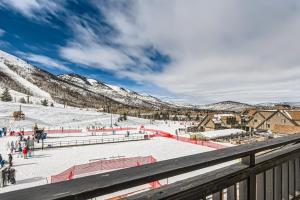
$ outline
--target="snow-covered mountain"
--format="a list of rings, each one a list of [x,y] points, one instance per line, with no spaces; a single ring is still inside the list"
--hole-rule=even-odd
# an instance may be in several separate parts
[[[165,108],[172,109],[176,108],[195,109],[217,111],[232,111],[239,112],[247,108],[258,107],[272,107],[276,104],[271,103],[252,105],[231,101],[226,101],[210,104],[197,106],[184,104],[173,103],[168,101],[164,101],[150,95],[135,92],[118,86],[107,84],[103,82],[85,77],[77,74],[66,74],[57,76],[30,64],[27,62],[17,57],[0,50],[0,90],[6,87],[11,89],[16,100],[23,97],[30,96],[30,99],[38,102],[43,99],[44,99],[61,104],[65,104],[76,107],[89,107],[100,108],[106,107],[108,110],[108,106],[118,108],[131,107],[153,109]],[[293,106],[300,106],[300,102],[292,102],[290,103],[284,103]]]
[[[107,105],[115,107],[125,107],[123,106],[135,107],[150,108],[155,109],[163,107],[174,107],[172,104],[164,102],[156,98],[149,95],[142,94],[116,86],[111,85],[92,79],[87,78],[76,74],[69,74],[57,76],[39,68],[34,66],[19,58],[0,50],[0,88],[8,87],[9,88],[20,93],[24,94],[24,97],[28,95],[33,97],[37,97],[41,99],[46,99],[57,102],[57,103],[66,104],[77,107],[96,107],[98,108],[107,106]]]
[[[238,102],[230,101],[222,101],[224,102],[220,102],[211,104],[196,106],[199,109],[207,110],[220,111],[229,111],[240,112],[244,110],[244,109],[251,108],[255,107],[255,106],[248,104]]]
[[[63,80],[70,82],[80,87],[86,88],[86,89],[107,97],[116,101],[117,102],[127,105],[140,107],[138,106],[154,108],[163,107],[173,107],[174,105],[162,101],[157,98],[150,95],[137,93],[138,92],[133,91],[117,86],[108,84],[92,79],[88,79],[85,77],[81,76],[77,74],[65,74],[63,75],[57,76]]]

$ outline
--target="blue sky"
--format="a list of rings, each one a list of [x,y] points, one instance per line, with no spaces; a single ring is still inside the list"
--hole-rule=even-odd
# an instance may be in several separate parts
[[[209,1],[205,0],[155,0],[149,1],[137,0],[0,0],[0,49],[21,57],[26,60],[55,74],[68,73],[77,73],[109,83],[119,85],[138,91],[149,93],[165,99],[201,104],[227,100],[241,101],[249,103],[293,101],[300,101],[300,85],[300,44],[298,38],[300,34],[300,2],[296,0],[267,0],[263,1],[255,0],[247,2],[236,0],[227,0],[222,4],[216,0]]]
[[[73,39],[75,33],[70,26],[71,21],[77,21],[71,23],[87,23],[88,28],[91,28],[97,35],[97,42],[116,48],[122,48],[104,38],[113,36],[118,33],[115,29],[105,22],[106,20],[99,9],[94,5],[92,1],[77,1],[66,1],[60,4],[56,3],[48,9],[41,7],[35,8],[34,4],[30,7],[30,3],[22,2],[28,6],[15,7],[14,3],[1,3],[0,11],[1,49],[22,58],[39,67],[47,70],[55,74],[70,73],[77,73],[112,84],[123,86],[138,91],[153,94],[160,96],[166,94],[166,90],[156,86],[150,82],[145,82],[137,81],[125,76],[116,75],[114,71],[100,64],[96,67],[88,63],[77,62],[74,60],[67,59],[61,56],[60,49]],[[170,62],[170,58],[162,54],[150,45],[143,49],[144,53],[153,62],[148,68],[154,71],[158,71],[162,70],[163,66]],[[131,58],[136,61],[126,66],[129,71],[133,68],[144,63],[139,62],[138,58]],[[106,5],[104,1],[99,1],[99,5]],[[38,5],[44,3],[43,2],[36,1]],[[79,18],[85,18],[82,22]],[[19,0],[15,2],[22,4]],[[63,5],[63,8],[58,7]]]

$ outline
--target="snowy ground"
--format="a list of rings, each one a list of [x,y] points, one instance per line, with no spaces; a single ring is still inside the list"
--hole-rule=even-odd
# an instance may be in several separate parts
[[[174,122],[167,122],[167,124],[163,121],[155,121],[154,124],[150,124],[150,120],[132,117],[128,117],[128,120],[124,122],[117,122],[119,115],[97,112],[92,109],[87,110],[87,109],[74,108],[70,107],[66,108],[58,107],[45,107],[40,105],[30,104],[9,103],[1,102],[0,100],[0,127],[7,126],[12,129],[19,131],[21,129],[32,130],[34,123],[38,123],[39,127],[43,127],[47,129],[60,129],[60,127],[64,127],[64,129],[85,129],[89,126],[108,127],[111,125],[111,117],[113,125],[116,121],[119,127],[129,127],[136,126],[145,125],[150,128],[159,127],[173,132],[178,128],[183,128],[184,126],[177,122],[174,125]],[[22,107],[22,111],[26,114],[25,120],[18,121],[14,121],[12,117],[12,113],[19,110],[20,104]]]
[[[0,193],[46,184],[50,176],[58,174],[75,165],[87,163],[94,159],[109,158],[120,156],[130,157],[143,156],[149,156],[151,155],[159,161],[209,151],[214,149],[198,145],[177,141],[172,139],[156,137],[149,140],[132,142],[95,145],[41,150],[35,152],[33,157],[28,159],[18,158],[16,153],[13,159],[14,167],[16,170],[16,176],[17,184],[8,186],[4,188],[0,188]],[[108,138],[125,137],[126,130],[118,132],[114,135],[110,132],[101,133],[96,131],[96,135],[90,135],[93,133],[85,131],[87,126],[109,127],[111,122],[111,114],[105,113],[100,113],[93,110],[83,110],[78,108],[46,107],[38,105],[29,105],[23,104],[22,109],[26,116],[26,120],[16,122],[11,119],[11,115],[13,111],[18,110],[20,104],[16,103],[6,103],[0,102],[0,127],[7,126],[11,129],[17,130],[20,129],[31,130],[34,123],[38,123],[38,126],[53,129],[58,129],[63,126],[65,129],[70,128],[72,129],[77,128],[82,129],[82,133],[56,134],[49,134],[47,141],[60,141],[83,140]],[[118,123],[119,127],[132,127],[138,129],[130,131],[130,136],[141,135],[137,132],[142,124],[147,128],[160,130],[175,134],[175,130],[187,127],[184,123],[180,122],[162,121],[156,121],[152,123],[148,120],[131,117],[128,117],[128,121]],[[221,165],[199,170],[198,171],[160,181],[161,185],[174,182],[178,180],[209,171],[226,165],[229,163]],[[7,142],[18,139],[15,137],[4,137],[0,139],[0,152],[5,159],[7,159]],[[112,115],[113,124],[120,115]],[[148,189],[149,185],[142,187]],[[180,136],[185,133],[179,133]]]
[[[213,150],[206,147],[180,142],[174,140],[158,137],[160,138],[154,138],[150,140],[134,142],[124,143],[108,144],[88,146],[74,147],[58,149],[42,150],[35,152],[33,157],[28,159],[19,158],[14,154],[14,165],[16,172],[17,184],[0,189],[0,192],[5,192],[38,185],[46,184],[48,179],[51,175],[55,175],[74,165],[87,163],[94,159],[107,158],[119,156],[131,157],[140,156],[147,156],[152,155],[159,161],[208,151]],[[13,138],[0,138],[0,144],[2,148],[0,150],[4,158],[7,158],[5,147],[7,141]]]

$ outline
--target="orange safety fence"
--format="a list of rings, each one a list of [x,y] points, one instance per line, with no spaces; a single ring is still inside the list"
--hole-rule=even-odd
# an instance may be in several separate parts
[[[144,157],[138,157],[124,158],[120,158],[108,160],[101,160],[80,165],[76,165],[66,170],[59,174],[52,176],[51,177],[51,183],[54,183],[73,179],[76,176],[104,171],[118,169],[133,167],[156,162],[156,159],[152,156],[148,156]]]
[[[140,130],[142,130],[155,133],[149,137],[157,137],[157,136],[169,138],[178,140],[179,141],[195,144],[204,146],[212,148],[217,149],[227,148],[227,146],[221,144],[215,143],[211,141],[201,140],[195,140],[188,138],[174,135],[170,133],[164,131],[152,129],[148,129],[144,128]]]

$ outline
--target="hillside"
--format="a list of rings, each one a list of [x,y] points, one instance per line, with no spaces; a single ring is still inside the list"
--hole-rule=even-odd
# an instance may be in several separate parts
[[[104,96],[114,100],[117,102],[127,105],[138,107],[156,108],[161,107],[172,107],[173,105],[162,101],[157,98],[145,94],[141,94],[124,88],[112,85],[107,84],[93,79],[88,79],[85,77],[81,76],[77,74],[67,74],[58,76],[58,77],[63,80],[71,83],[78,86],[86,89],[93,92]]]
[[[53,101],[60,104],[65,104],[76,107],[87,107],[109,109],[111,107],[115,109],[117,108],[132,107],[138,108],[157,109],[161,107],[172,107],[173,105],[162,101],[149,95],[145,95],[116,86],[106,84],[96,80],[91,79],[75,74],[69,74],[57,76],[30,64],[23,60],[0,50],[0,88],[8,87],[9,88],[20,93],[24,94],[24,96],[37,97],[41,99],[48,99],[49,101]]]
[[[224,102],[220,102],[211,104],[197,106],[198,109],[206,110],[219,111],[229,111],[240,112],[244,110],[244,109],[251,108],[255,107],[255,106],[248,104],[238,102],[230,101],[222,101]]]
[[[107,84],[98,80],[92,79],[76,74],[63,74],[57,76],[30,64],[27,62],[17,57],[0,50],[0,90],[6,87],[12,90],[14,101],[19,101],[20,98],[25,98],[30,97],[30,101],[34,103],[39,102],[44,99],[54,103],[76,107],[82,107],[99,108],[108,111],[112,109],[115,111],[134,108],[138,109],[155,110],[163,108],[172,109],[192,109],[218,111],[230,111],[239,112],[247,108],[258,107],[274,107],[275,103],[269,103],[253,105],[231,101],[226,101],[204,105],[197,105],[177,104],[159,99],[150,95],[140,93],[114,85]],[[300,103],[294,102],[292,103],[284,103],[293,106],[299,106]]]

